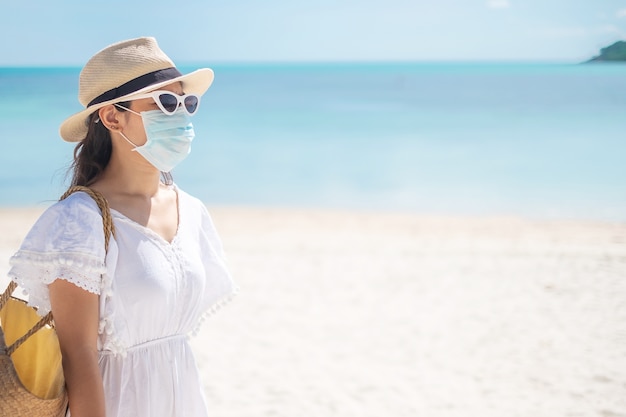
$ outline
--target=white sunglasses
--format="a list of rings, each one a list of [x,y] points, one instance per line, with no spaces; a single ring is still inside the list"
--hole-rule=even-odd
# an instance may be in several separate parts
[[[132,100],[152,98],[157,105],[165,114],[170,115],[174,114],[180,105],[182,104],[187,114],[192,115],[197,111],[200,103],[200,96],[193,94],[187,94],[180,96],[169,91],[159,90],[134,97],[132,97]]]

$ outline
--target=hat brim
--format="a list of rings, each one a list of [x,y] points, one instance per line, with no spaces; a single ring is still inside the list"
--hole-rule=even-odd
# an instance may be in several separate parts
[[[136,96],[156,90],[164,86],[177,82],[182,82],[185,94],[195,94],[200,96],[206,92],[212,83],[214,78],[214,74],[212,70],[208,68],[202,68],[190,73],[165,81],[150,85],[127,95],[104,102],[92,105],[81,111],[67,118],[61,125],[59,131],[60,135],[64,141],[71,142],[78,142],[84,139],[88,131],[88,118],[94,111],[111,104],[132,100]]]

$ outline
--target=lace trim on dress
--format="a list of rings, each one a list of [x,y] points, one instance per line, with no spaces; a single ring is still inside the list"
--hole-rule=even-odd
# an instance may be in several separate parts
[[[28,295],[28,305],[37,308],[37,313],[42,316],[48,313],[51,309],[47,285],[58,279],[63,279],[91,293],[100,294],[101,288],[101,276],[106,270],[102,260],[89,255],[77,253],[41,253],[22,250],[15,254],[10,260],[11,269],[8,276],[23,289],[24,295]]]
[[[192,336],[196,336],[199,332],[204,322],[211,316],[215,314],[224,306],[231,302],[232,300],[240,291],[238,286],[235,286],[232,292],[224,296],[215,303],[199,317],[195,326],[191,333]]]
[[[100,299],[100,318],[98,332],[101,335],[106,335],[105,341],[100,349],[111,354],[126,356],[126,349],[120,339],[118,338],[114,323],[115,323],[114,318],[115,309],[113,295],[113,278],[106,272],[102,275]]]

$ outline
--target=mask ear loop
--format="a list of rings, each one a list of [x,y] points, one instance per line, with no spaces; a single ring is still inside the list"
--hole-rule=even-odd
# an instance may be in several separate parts
[[[133,146],[132,152],[133,151],[135,151],[140,147],[135,144],[129,139],[120,131],[116,132],[119,133],[127,142]]]
[[[121,130],[117,132],[117,128],[113,127],[110,127],[109,129],[118,133],[131,145],[133,146],[133,147],[132,151],[136,151],[136,150],[139,146],[135,144],[127,137],[125,135]],[[138,116],[142,117],[141,114],[134,111],[117,103],[114,103],[114,106],[123,109],[132,113]]]

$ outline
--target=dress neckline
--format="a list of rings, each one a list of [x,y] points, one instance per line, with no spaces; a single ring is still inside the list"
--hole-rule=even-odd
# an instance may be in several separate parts
[[[171,185],[176,195],[177,226],[175,234],[170,241],[166,240],[163,236],[156,232],[152,229],[139,223],[120,212],[112,208],[110,210],[113,216],[124,221],[143,233],[144,234],[168,246],[172,246],[178,239],[181,228],[181,202],[179,190],[175,185]]]

